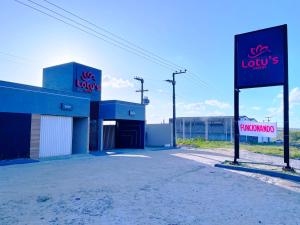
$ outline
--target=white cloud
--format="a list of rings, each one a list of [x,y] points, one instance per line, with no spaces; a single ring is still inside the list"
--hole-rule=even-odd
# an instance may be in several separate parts
[[[215,110],[217,111],[212,111],[207,113],[207,116],[225,116],[225,113],[220,111],[219,111]]]
[[[218,100],[214,99],[209,99],[211,100],[206,100],[204,103],[207,105],[216,107],[220,109],[229,109],[231,107],[230,104],[226,103],[227,102],[222,102]]]
[[[262,108],[258,106],[254,106],[250,108],[255,111],[260,111],[261,109]]]
[[[206,107],[211,107],[221,109],[230,109],[231,105],[225,102],[222,102],[218,100],[206,100],[202,102],[187,103],[181,102],[177,104],[179,107],[183,107],[185,110],[190,111],[204,111],[208,108]]]
[[[222,116],[226,115],[227,111],[227,109],[231,107],[228,103],[219,101],[217,100],[205,100],[205,101],[189,103],[179,102],[177,105],[178,112],[178,116]]]
[[[271,107],[266,110],[271,114],[268,115],[274,117],[279,116],[283,114],[283,94],[281,91],[276,97],[275,99],[279,99],[280,101],[280,105],[275,107]],[[293,88],[289,93],[289,104],[290,108],[292,108],[297,105],[300,105],[300,88],[296,87],[297,88]]]
[[[124,79],[111,76],[105,76],[104,75],[102,84],[104,87],[119,88],[125,88],[132,87],[134,86],[132,82],[128,80],[124,80]]]
[[[278,107],[270,107],[266,110],[270,113],[269,114],[268,116],[272,117],[276,117],[282,115],[283,113],[283,104],[282,104]]]
[[[281,91],[276,97],[276,98],[281,99],[283,99],[283,93]]]
[[[296,105],[300,105],[300,88],[298,87],[294,88],[289,92],[289,101],[290,107],[292,107]],[[281,92],[279,93],[278,93],[275,99],[274,100],[274,101],[280,99],[278,100],[283,101],[283,93]]]
[[[293,88],[290,92],[289,97],[289,101],[290,107],[292,107],[296,105],[299,105],[300,103],[300,90],[297,86],[296,88]]]
[[[183,103],[179,103],[178,106],[180,106],[178,107],[183,106],[184,109],[188,111],[201,111],[206,110],[206,107],[204,103],[200,102],[196,103],[186,103],[188,104]]]

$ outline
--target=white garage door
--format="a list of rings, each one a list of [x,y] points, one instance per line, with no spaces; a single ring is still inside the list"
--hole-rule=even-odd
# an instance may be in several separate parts
[[[39,152],[40,157],[46,157],[55,156],[68,155],[72,153],[72,139],[73,121],[72,117],[48,116],[41,116],[41,120],[40,143],[40,154]]]

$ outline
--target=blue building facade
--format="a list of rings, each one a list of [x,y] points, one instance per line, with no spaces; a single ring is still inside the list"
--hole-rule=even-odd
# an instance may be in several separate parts
[[[126,102],[116,101],[105,101],[101,102],[101,78],[102,74],[101,70],[73,62],[56,66],[45,68],[43,71],[43,88],[8,82],[0,81],[0,122],[6,126],[0,126],[0,159],[27,158],[35,158],[64,155],[103,150],[103,138],[105,130],[103,126],[103,121],[108,120],[112,120],[116,121],[116,127],[114,135],[115,147],[124,148],[129,146],[139,148],[144,148],[145,109],[144,105]]]
[[[107,138],[100,143],[104,143],[113,142],[115,148],[144,148],[145,132],[145,106],[140,104],[121,101],[111,100],[113,101],[102,101],[100,104],[98,116],[100,121],[116,121],[115,126],[113,130],[114,135],[109,135],[109,130],[102,126],[104,134],[103,136]],[[111,139],[112,136],[115,139]]]

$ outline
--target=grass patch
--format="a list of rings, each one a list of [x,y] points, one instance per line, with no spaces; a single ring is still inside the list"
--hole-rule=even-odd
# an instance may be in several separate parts
[[[233,147],[233,143],[229,142],[221,141],[204,141],[206,140],[195,138],[197,139],[179,139],[178,138],[177,143],[183,145],[190,145],[199,148],[225,148],[232,149]],[[274,144],[244,144],[244,143],[240,145],[240,148],[246,150],[257,153],[272,155],[279,156],[283,156],[283,146],[279,146]],[[293,158],[300,158],[300,148],[290,146],[290,157]]]
[[[233,148],[233,144],[231,142],[219,141],[206,141],[202,139],[197,138],[195,139],[177,139],[177,143],[179,144],[186,145],[190,145],[199,148]]]

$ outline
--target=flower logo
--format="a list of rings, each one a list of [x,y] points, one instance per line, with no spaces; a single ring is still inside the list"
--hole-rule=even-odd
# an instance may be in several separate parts
[[[96,81],[95,77],[92,73],[88,72],[83,72],[81,76],[81,79],[85,81],[94,81],[95,82]]]
[[[272,52],[269,50],[269,46],[264,46],[260,44],[258,45],[256,46],[258,47],[252,48],[250,50],[250,54],[249,52],[248,57],[252,59],[257,57],[267,52]]]
[[[82,73],[79,80],[78,78],[76,81],[76,86],[82,89],[83,91],[91,93],[91,92],[96,91],[100,91],[101,88],[99,84],[98,85],[96,79],[95,75],[90,72],[82,72]]]

